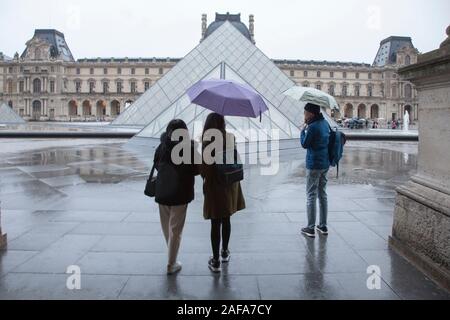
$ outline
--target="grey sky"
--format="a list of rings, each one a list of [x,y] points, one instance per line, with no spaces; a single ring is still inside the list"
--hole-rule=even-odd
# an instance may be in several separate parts
[[[92,0],[39,0],[18,0],[12,1],[0,0],[0,50],[11,57],[15,51],[22,52],[26,41],[32,37],[35,28],[54,28],[64,33],[75,58],[92,57],[182,57],[199,43],[201,28],[201,13],[208,14],[208,24],[213,21],[215,12],[241,13],[242,21],[248,25],[248,15],[253,13],[255,17],[255,37],[257,46],[272,58],[304,59],[348,61],[372,63],[380,41],[389,35],[411,36],[416,47],[423,53],[436,48],[445,38],[445,29],[450,23],[450,0],[312,0],[308,1],[292,0],[229,0],[225,1],[207,0],[175,1],[171,0],[159,1],[132,0],[122,1]]]

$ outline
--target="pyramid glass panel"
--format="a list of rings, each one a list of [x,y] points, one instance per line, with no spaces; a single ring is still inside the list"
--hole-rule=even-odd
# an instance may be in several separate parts
[[[132,105],[114,121],[112,125],[133,125],[145,127],[138,135],[138,137],[158,138],[172,118],[181,118],[187,123],[192,135],[197,133],[195,128],[201,127],[210,111],[190,103],[186,93],[187,89],[202,79],[230,79],[249,85],[263,97],[269,109],[260,119],[246,118],[226,117],[229,129],[236,129],[241,131],[240,135],[248,141],[256,139],[248,133],[249,129],[263,129],[266,133],[260,135],[259,139],[268,139],[272,137],[271,129],[277,129],[280,139],[298,139],[303,121],[303,108],[304,104],[284,95],[284,91],[295,85],[293,81],[283,72],[262,52],[230,23],[225,22],[189,53],[174,67],[148,90]]]
[[[10,107],[6,104],[4,103],[0,105],[0,123],[3,124],[21,124],[27,122],[23,119]]]

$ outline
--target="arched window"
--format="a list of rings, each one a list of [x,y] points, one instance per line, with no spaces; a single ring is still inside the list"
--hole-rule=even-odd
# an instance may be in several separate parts
[[[33,82],[33,92],[38,93],[42,92],[41,91],[41,83],[40,79],[34,79]]]
[[[405,60],[405,65],[410,65],[411,63],[411,59],[409,55],[406,55]]]

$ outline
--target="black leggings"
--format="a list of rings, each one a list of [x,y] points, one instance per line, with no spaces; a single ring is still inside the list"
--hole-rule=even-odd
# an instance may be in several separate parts
[[[231,227],[230,218],[211,219],[211,241],[214,259],[219,259],[220,246],[221,236],[221,226],[222,228],[222,250],[228,250],[228,246],[231,233]]]

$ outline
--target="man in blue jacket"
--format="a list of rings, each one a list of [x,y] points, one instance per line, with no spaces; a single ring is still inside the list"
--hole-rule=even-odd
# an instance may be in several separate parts
[[[307,227],[302,229],[301,233],[309,237],[315,237],[315,228],[322,235],[328,235],[327,223],[328,205],[326,189],[327,181],[327,175],[330,165],[328,148],[330,133],[329,125],[323,116],[318,105],[308,103],[305,107],[304,115],[305,121],[301,135],[301,143],[303,148],[307,149],[306,162],[306,167],[307,171],[306,176],[307,208],[307,213],[308,223]],[[320,218],[319,225],[316,226],[316,204],[317,198],[319,198],[320,210]]]

